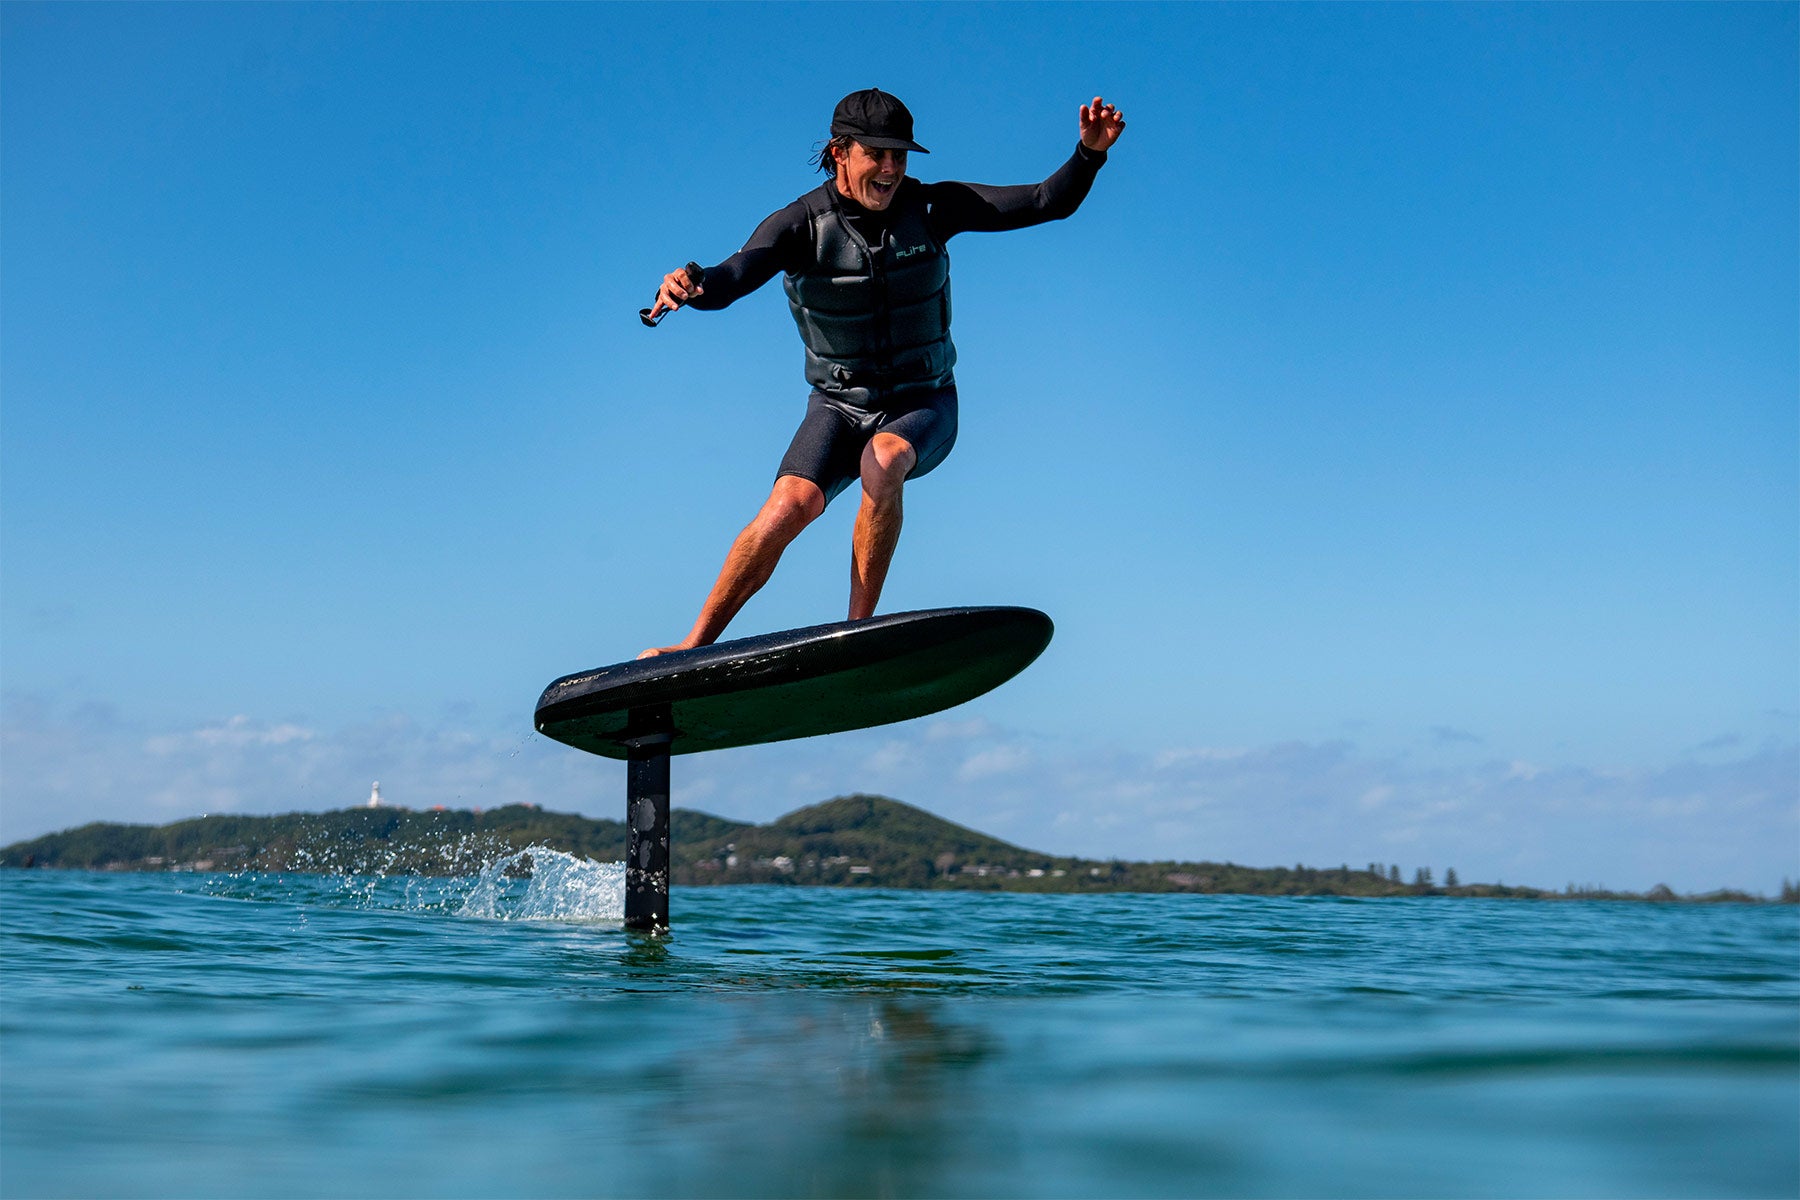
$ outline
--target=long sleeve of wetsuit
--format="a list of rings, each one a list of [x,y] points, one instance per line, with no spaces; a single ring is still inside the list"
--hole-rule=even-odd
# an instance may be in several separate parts
[[[706,268],[702,294],[691,301],[689,306],[702,311],[719,310],[759,288],[780,272],[804,270],[812,256],[805,205],[797,200],[763,220],[740,250],[716,266]]]
[[[1078,142],[1075,153],[1049,178],[1035,185],[998,186],[947,181],[928,185],[926,196],[933,230],[942,241],[958,233],[974,231],[987,232],[1014,230],[1067,217],[1076,211],[1088,193],[1107,156],[1105,151],[1093,151]]]

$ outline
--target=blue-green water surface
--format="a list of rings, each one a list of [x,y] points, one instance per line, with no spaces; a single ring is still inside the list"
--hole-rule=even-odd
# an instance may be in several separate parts
[[[1793,1196],[1800,1193],[1800,914],[1792,907],[1425,899],[1359,900],[1184,896],[1049,896],[741,887],[676,891],[673,935],[657,939],[621,931],[619,869],[540,852],[529,881],[496,870],[462,879],[0,873],[4,973],[0,1025],[0,1192],[7,1196]]]

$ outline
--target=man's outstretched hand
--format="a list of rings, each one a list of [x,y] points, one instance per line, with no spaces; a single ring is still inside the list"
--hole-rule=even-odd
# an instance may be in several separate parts
[[[1090,105],[1083,105],[1080,109],[1080,140],[1088,149],[1098,152],[1105,152],[1117,141],[1126,125],[1122,113],[1113,105],[1105,103],[1101,97],[1096,96]]]
[[[650,309],[644,310],[641,316],[645,323],[653,325],[667,312],[673,311],[703,293],[704,272],[697,269],[697,265],[690,262],[687,266],[667,274]]]

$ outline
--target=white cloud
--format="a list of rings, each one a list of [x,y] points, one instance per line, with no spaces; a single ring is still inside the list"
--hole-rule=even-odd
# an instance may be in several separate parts
[[[915,766],[919,757],[918,747],[909,742],[895,739],[887,739],[864,759],[864,765],[874,779],[888,778]]]
[[[265,721],[243,714],[182,729],[146,729],[101,706],[57,708],[38,699],[8,695],[0,715],[0,843],[96,820],[160,822],[203,813],[323,810],[364,803],[374,780],[382,780],[384,799],[408,807],[493,807],[521,801],[609,814],[624,784],[606,788],[595,760],[547,742],[528,730],[490,732],[459,726],[425,727],[398,713],[327,731],[294,721]]]
[[[1423,766],[1406,756],[1367,754],[1348,741],[1220,748],[1167,746],[1136,750],[1056,739],[963,719],[923,721],[825,738],[676,758],[672,778],[676,804],[759,822],[839,794],[865,790],[891,795],[968,826],[1047,852],[1103,857],[1213,859],[1260,865],[1398,862],[1407,878],[1418,866],[1455,867],[1462,878],[1557,887],[1571,880],[1642,890],[1662,881],[1684,892],[1731,885],[1768,893],[1800,871],[1800,754],[1792,742],[1772,742],[1726,760],[1716,752],[1657,764],[1525,764],[1502,756],[1473,764]],[[571,751],[521,727],[482,728],[466,712],[433,726],[398,713],[336,728],[241,715],[179,729],[145,729],[100,704],[64,708],[10,696],[0,717],[0,842],[96,820],[163,821],[204,812],[318,810],[359,804],[379,778],[385,799],[409,806],[491,807],[521,801],[614,818],[623,810],[624,765]]]
[[[1363,792],[1359,798],[1359,804],[1365,809],[1376,809],[1382,807],[1394,795],[1394,790],[1391,786],[1383,785],[1378,785],[1369,788]]]
[[[1000,837],[1046,851],[1102,857],[1221,859],[1264,866],[1302,861],[1321,866],[1398,862],[1408,879],[1419,866],[1455,867],[1462,878],[1556,887],[1571,881],[1642,890],[1662,881],[1684,892],[1731,886],[1772,893],[1784,877],[1800,879],[1800,756],[1792,742],[1773,742],[1729,760],[1680,758],[1659,764],[1552,764],[1493,759],[1452,765],[1363,752],[1350,742],[1290,742],[1232,749],[1163,747],[1140,752],[1053,739],[985,725],[930,721],[706,757],[694,770],[730,776],[716,794],[716,812],[760,821],[840,791],[881,791]],[[807,793],[792,786],[802,776],[831,788]],[[875,756],[885,769],[877,776],[866,771]]]
[[[262,746],[278,746],[293,742],[311,740],[315,735],[313,731],[291,723],[270,726],[261,724],[244,715],[236,715],[221,724],[202,727],[181,733],[147,738],[144,744],[146,751],[155,755],[175,754],[191,748],[211,749],[221,747]]]
[[[1250,753],[1248,747],[1206,747],[1196,748],[1185,747],[1159,751],[1152,758],[1152,764],[1159,771],[1179,766],[1191,761],[1230,761],[1240,759]]]
[[[992,736],[1000,731],[986,718],[975,717],[966,719],[946,718],[933,719],[923,725],[923,738],[929,742],[967,740]]]
[[[959,781],[970,782],[1005,775],[1017,774],[1031,765],[1032,759],[1030,752],[1021,746],[1012,744],[976,751],[968,755],[957,770],[956,776]]]

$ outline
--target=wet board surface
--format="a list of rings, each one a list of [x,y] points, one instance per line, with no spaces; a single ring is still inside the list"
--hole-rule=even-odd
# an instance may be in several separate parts
[[[1053,624],[1045,613],[1021,607],[968,607],[908,612],[755,636],[572,674],[549,684],[536,705],[536,726],[542,734],[581,750],[616,759],[630,758],[633,746],[683,754],[847,731],[928,715],[974,699],[1016,675],[1037,658],[1052,638]]]

